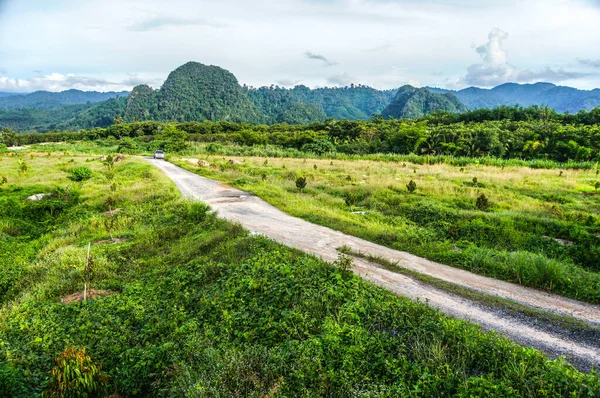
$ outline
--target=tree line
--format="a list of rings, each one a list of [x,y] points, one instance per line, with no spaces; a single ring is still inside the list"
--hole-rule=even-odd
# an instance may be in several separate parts
[[[41,134],[17,134],[6,128],[0,131],[0,141],[8,146],[57,141],[113,139],[118,140],[128,138],[143,142],[149,142],[162,136],[166,130],[180,133],[178,141],[216,142],[238,145],[275,145],[284,148],[292,148],[321,155],[330,152],[364,155],[379,153],[481,157],[490,156],[507,159],[545,159],[562,162],[569,161],[600,161],[600,108],[587,112],[580,112],[573,115],[557,113],[547,108],[500,107],[493,110],[480,110],[459,114],[438,113],[417,119],[385,120],[379,116],[367,121],[329,119],[325,121],[301,125],[276,124],[272,125],[256,125],[247,123],[219,122],[208,122],[161,123],[152,121],[114,124],[106,128],[83,129],[78,132],[59,131]]]

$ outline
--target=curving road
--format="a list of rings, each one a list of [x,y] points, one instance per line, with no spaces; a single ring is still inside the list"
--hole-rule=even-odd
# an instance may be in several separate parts
[[[600,307],[478,275],[383,246],[290,216],[257,197],[217,181],[202,177],[163,160],[145,159],[166,174],[176,185],[185,197],[207,203],[223,218],[240,224],[250,231],[260,234],[286,245],[320,257],[327,261],[335,261],[338,256],[337,248],[346,245],[357,251],[383,257],[411,270],[488,294],[512,300],[525,305],[557,314],[569,316],[595,326],[600,326]],[[404,275],[390,271],[366,260],[354,258],[354,271],[363,278],[402,296],[425,301],[447,314],[474,322],[488,330],[495,330],[525,346],[532,346],[543,351],[552,357],[564,355],[577,367],[586,370],[592,367],[600,368],[600,342],[584,341],[569,337],[567,333],[521,316],[508,315],[497,309],[486,307],[476,302],[430,286]]]

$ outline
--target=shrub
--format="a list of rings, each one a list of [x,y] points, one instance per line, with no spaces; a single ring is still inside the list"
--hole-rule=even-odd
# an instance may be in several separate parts
[[[484,211],[488,210],[489,206],[489,201],[485,194],[483,193],[481,193],[477,198],[476,202],[476,206],[478,210]]]
[[[86,353],[85,347],[80,350],[70,347],[62,352],[55,360],[57,365],[51,370],[51,378],[48,383],[48,388],[41,396],[50,398],[69,397],[104,396],[107,385],[107,378],[100,372],[101,366],[94,364],[91,359]]]
[[[317,155],[323,155],[329,153],[335,153],[336,149],[335,145],[330,141],[326,139],[321,139],[323,140],[318,140],[314,142],[305,144],[301,148],[301,152],[306,152],[313,153]]]
[[[91,169],[85,166],[82,166],[71,170],[70,174],[68,178],[74,181],[83,181],[91,178],[93,174]]]
[[[301,191],[306,187],[307,183],[306,177],[298,177],[295,182],[297,188]]]
[[[0,176],[0,186],[4,185],[4,184],[8,183],[8,178],[5,176]]]
[[[22,173],[26,173],[28,169],[28,166],[25,160],[24,159],[20,159],[18,160],[19,168],[20,172]]]
[[[412,180],[410,180],[410,181],[406,186],[409,193],[413,193],[417,188],[417,187],[416,183]]]

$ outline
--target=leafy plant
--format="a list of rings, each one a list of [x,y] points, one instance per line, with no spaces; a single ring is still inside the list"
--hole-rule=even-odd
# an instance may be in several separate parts
[[[27,162],[22,158],[21,157],[18,161],[19,169],[20,173],[23,174],[27,172],[28,168]]]
[[[417,184],[413,181],[415,180],[410,180],[410,181],[406,186],[407,189],[409,193],[413,193],[417,188]]]
[[[489,201],[485,194],[483,193],[482,193],[477,197],[476,202],[476,208],[482,211],[487,211],[489,208]]]
[[[297,189],[299,189],[301,192],[307,185],[307,181],[306,177],[298,177],[295,182]]]
[[[352,271],[353,267],[353,259],[351,256],[341,253],[340,252],[337,259],[334,263],[334,265],[345,273],[348,273]]]
[[[67,347],[55,360],[56,364],[51,373],[51,377],[47,389],[43,392],[42,397],[47,398],[80,397],[100,397],[105,395],[108,382],[107,377],[101,373],[101,366],[94,363],[86,352],[85,347],[80,350],[72,347]]]
[[[5,176],[0,176],[0,186],[4,185],[8,183],[8,178]]]
[[[89,179],[93,176],[93,173],[91,169],[86,166],[81,166],[71,170],[71,171],[68,177],[70,179],[74,181],[83,181]]]

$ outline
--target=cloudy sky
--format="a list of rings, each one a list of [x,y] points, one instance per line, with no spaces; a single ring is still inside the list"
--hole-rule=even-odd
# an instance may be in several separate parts
[[[508,82],[526,83],[544,81],[586,89],[600,87],[600,0],[207,0],[0,0],[0,91],[28,92],[42,89],[56,91],[72,88],[103,91],[128,90],[142,82],[158,88],[172,69],[190,60],[220,66],[234,73],[242,84],[257,86],[276,84],[281,85],[335,86],[359,83],[379,88],[393,88],[405,84],[458,88],[473,86],[489,87]]]

